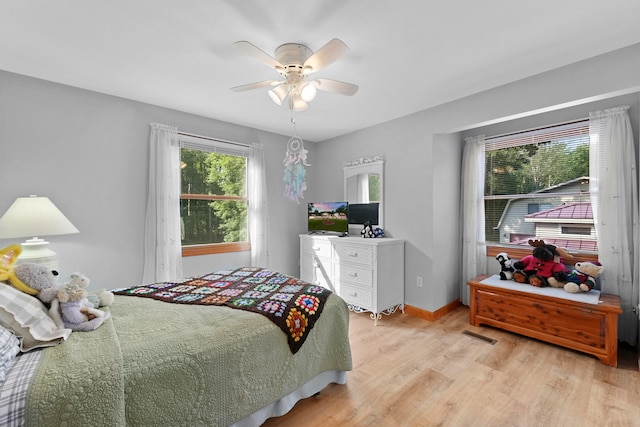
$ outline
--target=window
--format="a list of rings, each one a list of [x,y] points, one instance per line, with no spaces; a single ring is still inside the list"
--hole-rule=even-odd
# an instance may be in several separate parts
[[[532,214],[540,211],[540,207],[539,203],[529,203],[528,206],[528,214]]]
[[[597,253],[597,243],[589,193],[589,128],[588,119],[574,122],[485,139],[485,235],[487,244],[505,244],[522,245],[530,249],[528,239],[543,239],[547,242],[576,252]]]
[[[592,231],[591,229],[586,227],[568,226],[563,226],[562,229],[562,234],[566,234],[585,235],[590,235]]]
[[[180,203],[183,256],[249,250],[248,233],[247,155],[246,147],[236,144],[181,135],[181,199]]]
[[[380,174],[368,174],[368,181],[369,197],[368,202],[380,202]]]

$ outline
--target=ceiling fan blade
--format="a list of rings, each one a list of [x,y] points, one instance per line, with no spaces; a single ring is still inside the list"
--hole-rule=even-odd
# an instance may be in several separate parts
[[[282,68],[283,66],[273,57],[251,43],[246,41],[238,41],[233,44],[246,54],[262,62],[268,66],[272,68]]]
[[[317,79],[313,81],[315,86],[320,90],[350,96],[354,95],[358,90],[360,86],[353,84],[334,80],[326,79]]]
[[[268,80],[269,81],[265,81],[257,82],[249,84],[232,87],[231,90],[238,92],[242,92],[244,91],[256,89],[264,87],[273,86],[277,86],[277,85],[282,83],[282,81]]]
[[[329,65],[334,62],[345,54],[346,54],[349,49],[345,43],[338,39],[334,38],[315,52],[315,53],[304,62],[304,67],[311,67],[310,72],[314,72]]]

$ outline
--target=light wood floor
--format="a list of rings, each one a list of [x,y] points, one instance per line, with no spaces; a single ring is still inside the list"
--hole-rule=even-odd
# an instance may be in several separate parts
[[[268,420],[263,426],[486,426],[490,427],[511,426],[640,426],[640,380],[635,349],[624,347],[620,348],[618,368],[606,367],[594,357],[489,327],[474,327],[469,324],[468,308],[462,307],[433,323],[401,313],[383,317],[376,328],[368,315],[350,313],[350,334],[354,366],[345,385],[332,384],[318,395],[300,402],[285,416]],[[495,345],[464,334],[465,329],[496,340]]]

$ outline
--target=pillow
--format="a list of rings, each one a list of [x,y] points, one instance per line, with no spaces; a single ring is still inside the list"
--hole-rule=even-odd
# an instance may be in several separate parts
[[[49,315],[44,305],[41,301],[6,284],[0,282],[0,326],[10,330],[19,338],[21,351],[25,352],[37,348],[58,345],[62,340],[66,340],[71,333],[71,329],[60,329]]]
[[[5,373],[8,371],[12,364],[16,355],[20,352],[20,346],[19,341],[13,333],[0,325],[0,387],[2,386],[5,380]]]

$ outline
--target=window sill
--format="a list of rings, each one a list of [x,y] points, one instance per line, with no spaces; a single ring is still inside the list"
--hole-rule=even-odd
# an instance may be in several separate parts
[[[198,245],[182,246],[182,256],[185,257],[205,255],[246,251],[250,251],[251,247],[249,242],[236,242],[232,243],[222,243]]]
[[[533,248],[528,249],[523,247],[507,246],[495,246],[487,245],[487,256],[494,258],[498,253],[502,252],[506,252],[512,260],[516,261],[522,258],[527,255],[531,255]],[[577,253],[571,253],[575,258],[575,262],[598,262],[598,258],[597,254]]]

